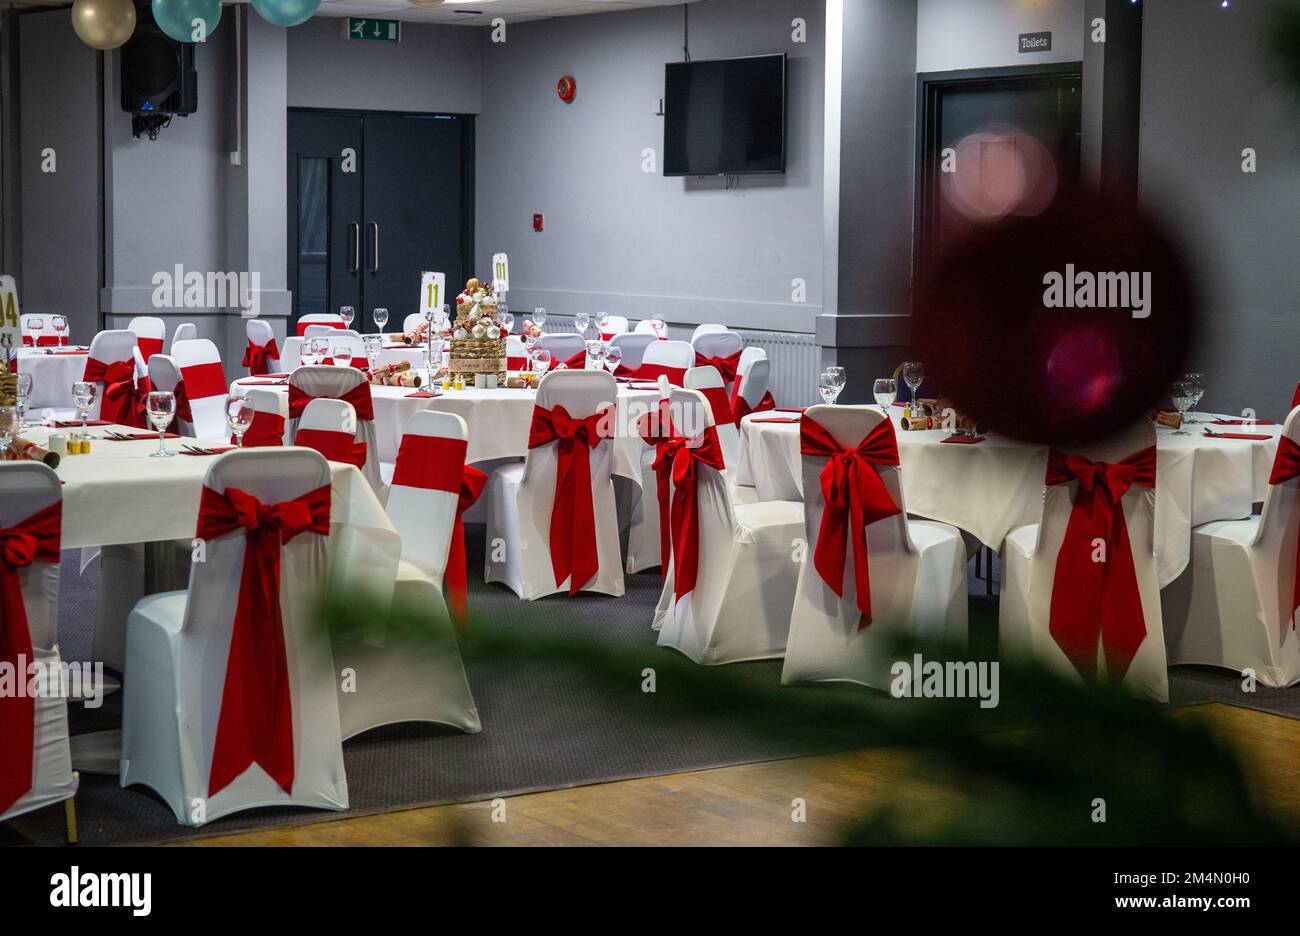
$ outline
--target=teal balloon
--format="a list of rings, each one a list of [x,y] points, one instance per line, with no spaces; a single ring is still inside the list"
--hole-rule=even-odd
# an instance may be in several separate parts
[[[290,27],[298,25],[310,19],[320,6],[320,0],[252,0],[253,7],[262,18],[275,25],[283,27]]]
[[[159,27],[169,36],[177,41],[186,42],[204,41],[214,33],[221,16],[221,0],[152,0],[151,5],[154,18]]]

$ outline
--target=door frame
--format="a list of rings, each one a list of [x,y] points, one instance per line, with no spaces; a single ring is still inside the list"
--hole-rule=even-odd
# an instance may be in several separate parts
[[[286,114],[297,113],[361,118],[370,115],[429,118],[452,117],[464,121],[465,132],[462,137],[462,177],[461,236],[465,246],[462,270],[457,274],[446,270],[449,283],[455,280],[463,283],[472,275],[475,253],[475,212],[476,206],[475,187],[476,169],[475,162],[476,114],[345,108],[287,107]],[[288,184],[293,178],[291,141],[286,138],[286,200],[287,206],[285,222],[287,263],[287,279],[296,287],[298,266],[293,237],[297,223],[297,190]],[[295,328],[297,319],[296,288],[287,327]],[[360,155],[364,161],[364,150]]]
[[[939,190],[937,161],[927,166],[926,153],[937,140],[937,99],[940,92],[955,88],[994,84],[1026,84],[1048,78],[1063,80],[1083,78],[1083,61],[1062,62],[917,73],[916,126],[912,283],[914,302],[919,296],[923,247],[934,227],[937,204],[935,198]]]

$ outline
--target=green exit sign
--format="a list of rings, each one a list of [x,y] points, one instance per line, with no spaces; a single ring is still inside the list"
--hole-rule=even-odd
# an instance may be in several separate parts
[[[382,19],[349,17],[344,22],[344,38],[348,40],[391,42],[400,42],[400,21]]]

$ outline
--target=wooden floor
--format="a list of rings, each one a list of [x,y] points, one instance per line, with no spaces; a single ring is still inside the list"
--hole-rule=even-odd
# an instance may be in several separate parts
[[[918,824],[942,818],[960,796],[940,784],[919,783],[908,757],[897,752],[873,750],[802,758],[616,782],[517,796],[503,801],[440,806],[228,836],[185,840],[177,845],[449,845],[794,845],[827,843],[873,789],[905,790],[910,814]],[[1237,748],[1261,802],[1270,803],[1284,822],[1300,828],[1300,721],[1218,703],[1175,710],[1170,717],[1200,719]],[[806,805],[806,821],[793,821],[796,798]]]

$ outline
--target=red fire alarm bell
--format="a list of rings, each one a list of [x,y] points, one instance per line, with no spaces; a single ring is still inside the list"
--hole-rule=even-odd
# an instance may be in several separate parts
[[[535,232],[539,232],[543,231],[544,223],[544,216],[540,213],[535,213],[533,216],[533,229]]]
[[[567,75],[558,80],[557,87],[557,91],[558,95],[563,102],[568,103],[572,102],[576,93],[576,80],[571,76]]]

